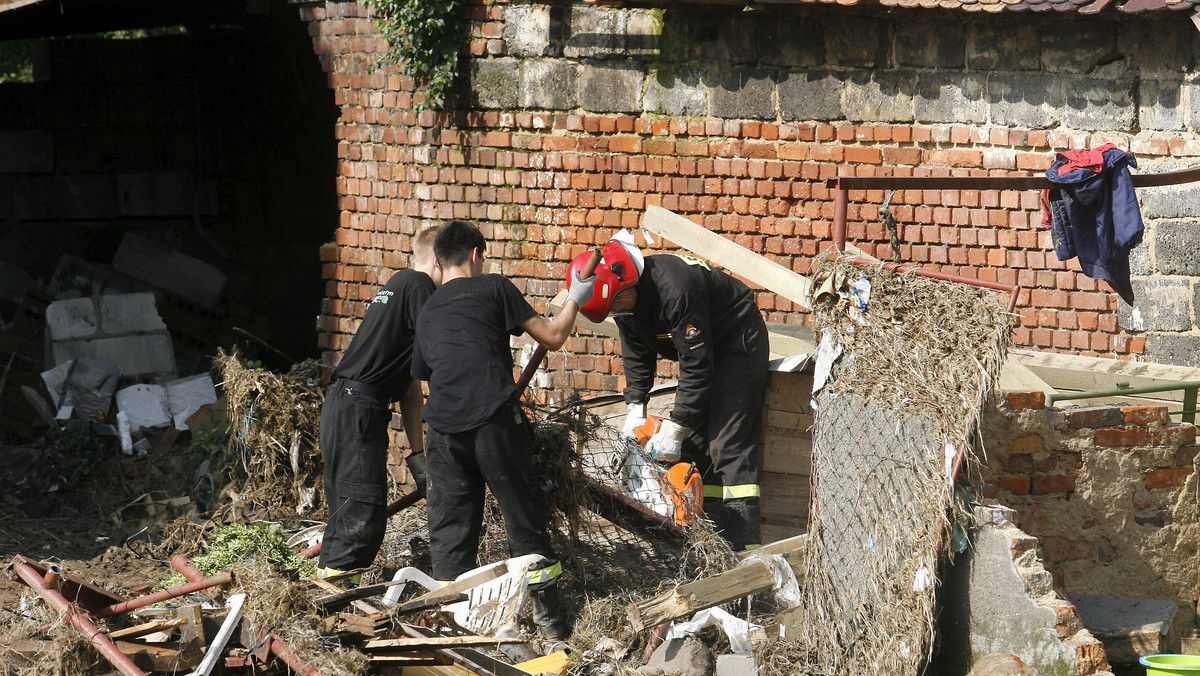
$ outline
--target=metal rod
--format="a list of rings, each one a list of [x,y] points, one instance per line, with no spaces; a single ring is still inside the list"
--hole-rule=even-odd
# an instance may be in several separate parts
[[[846,240],[846,224],[848,201],[848,190],[839,184],[834,186],[835,190],[834,197],[834,215],[832,229],[833,246],[838,251],[844,251]]]
[[[1195,424],[1197,397],[1197,388],[1189,388],[1184,390],[1183,410],[1181,412],[1181,419],[1183,423]]]
[[[28,586],[35,590],[47,603],[66,618],[70,624],[94,646],[120,673],[126,676],[146,676],[144,672],[138,668],[130,658],[119,650],[107,635],[102,632],[82,614],[74,611],[70,603],[58,592],[43,585],[44,576],[30,566],[22,556],[16,555],[10,565]]]
[[[1189,391],[1193,401],[1190,407],[1195,408],[1194,404],[1197,389],[1200,388],[1200,381],[1185,381],[1174,383],[1167,383],[1138,387],[1124,388],[1068,393],[1052,393],[1048,399],[1051,403],[1062,400],[1111,397],[1181,390],[1185,391],[1185,400],[1184,407],[1188,408],[1186,401]]]
[[[92,615],[97,618],[101,618],[119,614],[154,604],[168,599],[175,598],[211,588],[228,584],[234,580],[231,572],[225,572],[155,593],[121,602],[95,611]]]
[[[1023,176],[961,176],[957,177],[919,176],[896,177],[892,176],[859,177],[851,176],[842,176],[826,179],[826,187],[849,190],[915,189],[932,190],[1035,190],[1051,188],[1056,185],[1043,175],[1027,175]],[[1200,181],[1200,167],[1152,174],[1132,174],[1133,187],[1150,187],[1181,184]]]

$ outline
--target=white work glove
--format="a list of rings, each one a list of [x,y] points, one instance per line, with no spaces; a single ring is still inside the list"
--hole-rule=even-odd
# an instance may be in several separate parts
[[[669,419],[662,421],[659,431],[647,442],[646,449],[656,461],[667,463],[674,463],[680,460],[683,440],[688,432],[687,428],[681,426]]]
[[[631,403],[627,405],[627,409],[622,430],[622,435],[632,438],[636,438],[636,430],[646,422],[646,403],[637,404]]]
[[[569,287],[567,301],[574,300],[580,309],[593,298],[594,286],[597,279],[595,274],[585,279],[579,278],[577,272]]]

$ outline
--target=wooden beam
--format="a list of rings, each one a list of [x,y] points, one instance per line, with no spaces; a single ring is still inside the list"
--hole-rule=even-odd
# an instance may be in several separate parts
[[[631,604],[626,611],[635,631],[690,616],[698,611],[773,588],[775,583],[775,574],[764,561],[750,558],[751,553],[744,554],[745,563],[721,574],[681,585],[675,589],[643,602]],[[807,550],[807,535],[801,535],[773,543],[761,549],[773,554],[784,556],[795,571]]]
[[[1053,394],[1056,390],[1047,383],[1020,360],[1018,356],[1010,352],[1007,357],[1001,371],[999,384],[1000,390],[1008,392],[1021,392],[1040,391],[1048,395]]]
[[[1135,387],[1200,380],[1200,369],[1162,364],[1060,354],[1018,349],[1009,351],[1022,364],[1057,391],[1070,391],[1109,390],[1124,386]],[[1137,399],[1164,402],[1182,402],[1182,391],[1138,395]]]
[[[659,206],[652,205],[647,208],[642,220],[642,227],[705,259],[715,262],[723,268],[787,299],[805,308],[811,307],[810,282],[807,278],[782,265],[749,250],[685,218]]]
[[[314,603],[320,610],[330,611],[350,604],[354,601],[384,594],[389,587],[406,583],[403,581],[389,581],[381,583],[363,586],[350,590],[336,593],[316,599]]]
[[[114,641],[116,647],[127,656],[141,669],[149,671],[162,671],[172,673],[191,669],[199,664],[204,656],[199,645],[193,642],[184,644],[175,643],[159,644],[148,644],[125,641]]]
[[[114,640],[121,639],[130,639],[137,638],[161,631],[167,631],[188,624],[189,620],[186,618],[173,618],[169,619],[161,619],[114,631],[108,633],[109,637]]]
[[[345,590],[329,581],[329,579],[315,576],[309,578],[309,582],[315,586],[334,593],[343,593]],[[351,603],[355,608],[368,614],[373,614],[381,612],[379,609],[361,599],[356,599]]]

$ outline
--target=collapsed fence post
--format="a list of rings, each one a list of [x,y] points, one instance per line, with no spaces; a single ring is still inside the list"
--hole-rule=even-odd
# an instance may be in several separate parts
[[[15,555],[10,565],[27,585],[33,589],[53,608],[67,619],[69,623],[95,647],[120,673],[126,676],[146,676],[127,655],[120,651],[107,635],[102,632],[83,614],[73,610],[70,603],[58,592],[44,586],[44,576],[30,566],[22,556]]]

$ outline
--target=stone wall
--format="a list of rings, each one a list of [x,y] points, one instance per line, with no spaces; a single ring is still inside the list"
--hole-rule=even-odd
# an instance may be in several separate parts
[[[1046,408],[1043,393],[1008,393],[1005,402],[985,412],[982,436],[987,458],[982,464],[983,496],[1017,510],[1017,526],[1040,541],[1042,556],[1058,590],[1071,595],[1088,594],[1165,599],[1180,602],[1188,621],[1195,609],[1197,548],[1200,543],[1200,508],[1197,501],[1196,426],[1169,422],[1166,406],[1111,406]]]
[[[659,203],[797,271],[806,273],[816,252],[829,248],[833,203],[823,180],[836,175],[1000,175],[1043,171],[1057,151],[1112,142],[1137,154],[1143,172],[1200,164],[1200,98],[1191,74],[1199,37],[1187,17],[1175,12],[1085,17],[1039,14],[972,14],[931,10],[874,12],[858,7],[772,6],[761,12],[683,2],[655,9],[608,7],[586,3],[520,4],[481,0],[474,5],[464,93],[442,113],[413,111],[421,95],[410,79],[393,70],[369,68],[385,47],[365,7],[347,1],[299,4],[343,114],[338,126],[342,220],[337,239],[323,250],[329,289],[321,319],[321,345],[332,362],[345,347],[375,286],[407,258],[408,236],[423,224],[457,216],[476,220],[490,239],[494,270],[512,276],[538,307],[559,289],[569,259],[623,227],[636,228],[646,205]],[[900,227],[901,257],[938,270],[1023,285],[1015,341],[1018,346],[1200,366],[1200,333],[1197,329],[1196,187],[1141,189],[1149,231],[1134,255],[1136,310],[1053,254],[1034,191],[900,191],[890,202]],[[549,388],[620,389],[622,370],[613,341],[581,336],[550,360]],[[851,194],[848,238],[872,253],[890,259],[887,232],[877,217],[883,191]],[[766,292],[757,298],[769,321],[804,323],[801,309]]]

